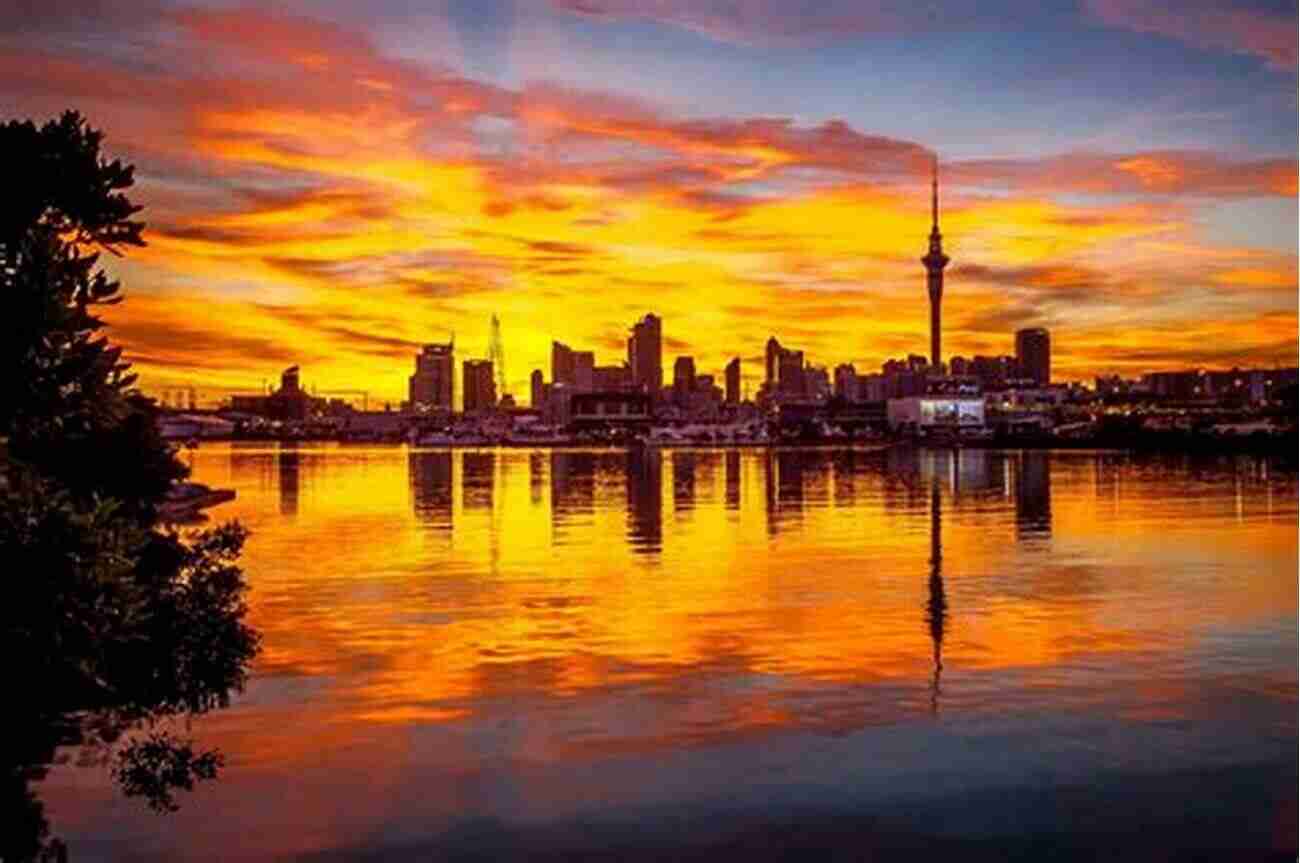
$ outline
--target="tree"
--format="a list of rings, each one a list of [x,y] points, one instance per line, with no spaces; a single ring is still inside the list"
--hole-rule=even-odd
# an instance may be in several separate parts
[[[156,809],[175,808],[172,790],[215,775],[220,759],[168,734],[161,722],[171,715],[200,713],[227,704],[230,693],[242,686],[258,645],[257,635],[244,622],[246,585],[237,561],[246,533],[237,523],[187,535],[158,520],[159,505],[172,484],[188,471],[157,432],[156,406],[139,393],[119,350],[104,337],[97,307],[120,302],[119,285],[98,268],[99,254],[143,245],[139,208],[126,197],[134,169],[100,155],[101,135],[73,111],[39,127],[29,121],[0,124],[0,150],[9,156],[12,184],[0,202],[0,294],[9,307],[0,328],[0,503],[0,568],[9,575],[7,600],[0,604],[0,651],[19,658],[12,683],[22,697],[0,757],[0,807],[23,817],[0,820],[0,860],[30,859],[59,854],[29,784],[41,775],[55,745],[94,744],[109,753],[114,775],[128,794],[143,794]],[[131,729],[143,729],[144,737],[131,740]]]

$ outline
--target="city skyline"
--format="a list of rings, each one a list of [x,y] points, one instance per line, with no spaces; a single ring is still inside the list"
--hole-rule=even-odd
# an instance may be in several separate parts
[[[555,340],[594,352],[596,366],[623,361],[628,324],[650,311],[663,317],[663,368],[682,355],[715,377],[739,354],[745,381],[761,381],[768,336],[796,346],[818,365],[874,369],[889,358],[930,352],[923,270],[915,262],[932,214],[925,190],[935,156],[942,162],[945,242],[944,357],[1012,354],[1017,329],[1050,329],[1054,377],[1065,382],[1193,367],[1293,365],[1296,353],[1295,11],[1249,4],[1172,19],[1140,2],[1089,2],[1065,11],[1000,4],[957,10],[940,23],[860,5],[798,19],[777,4],[758,4],[750,14],[706,14],[672,2],[635,15],[625,3],[452,4],[418,17],[382,2],[364,20],[335,3],[290,2],[282,12],[158,1],[120,10],[72,1],[0,29],[4,113],[42,120],[73,106],[106,131],[105,150],[135,164],[149,247],[107,262],[130,296],[106,315],[147,390],[249,391],[297,363],[322,390],[367,390],[372,403],[402,400],[413,354],[457,332],[460,357],[488,358],[491,315],[499,314],[512,394],[522,402]],[[1011,39],[998,17],[1009,12],[1028,39]],[[979,74],[963,51],[979,47]]]

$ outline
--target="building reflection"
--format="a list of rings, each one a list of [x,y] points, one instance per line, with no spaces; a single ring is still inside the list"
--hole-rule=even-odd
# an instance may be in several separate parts
[[[1021,454],[1016,471],[1016,538],[1021,541],[1050,537],[1052,528],[1050,473],[1050,454],[1039,451],[1027,451]]]
[[[230,477],[237,485],[254,484],[261,490],[268,489],[278,480],[275,476],[275,462],[268,453],[265,442],[232,441],[229,455]]]
[[[545,484],[545,473],[544,469],[546,460],[544,454],[538,451],[534,451],[529,453],[529,478],[530,502],[534,505],[539,505],[542,501]]]
[[[681,513],[684,517],[695,507],[697,455],[694,451],[677,451],[672,454],[673,501],[674,515]]]
[[[551,513],[553,525],[567,520],[572,516],[594,513],[595,506],[596,456],[589,452],[570,452],[552,451],[550,458]]]
[[[792,521],[797,522],[802,518],[804,499],[804,453],[798,450],[768,450],[764,457],[766,510],[769,535],[776,535],[783,526]]]
[[[451,532],[453,524],[453,453],[448,450],[435,451],[410,452],[408,456],[408,471],[414,511],[418,520],[422,523],[442,531]]]
[[[280,445],[277,458],[277,477],[279,497],[279,508],[282,515],[294,516],[298,513],[300,485],[300,456],[295,442],[285,442]]]
[[[462,453],[462,505],[465,510],[492,509],[494,497],[496,454],[490,451],[472,452]]]
[[[628,451],[626,464],[627,532],[629,545],[634,553],[659,553],[662,549],[662,489],[663,479],[662,452],[656,449],[634,447]]]
[[[728,449],[724,455],[725,506],[729,510],[739,510],[741,501],[741,464],[740,451],[733,449]]]

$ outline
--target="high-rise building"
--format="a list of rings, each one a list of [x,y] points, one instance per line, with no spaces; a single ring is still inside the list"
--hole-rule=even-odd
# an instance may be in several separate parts
[[[834,395],[841,400],[853,402],[858,400],[858,377],[854,365],[845,363],[836,367],[834,373]]]
[[[694,359],[690,356],[682,356],[677,358],[674,364],[673,383],[673,398],[675,403],[680,406],[686,406],[694,389],[696,375]]]
[[[736,405],[740,403],[741,397],[741,366],[739,357],[734,357],[725,368],[725,397],[727,405]]]
[[[937,164],[937,157],[932,166],[932,228],[929,238],[929,250],[921,260],[927,271],[927,287],[930,303],[931,351],[930,366],[937,372],[941,366],[941,304],[944,282],[943,271],[950,260],[942,251],[942,238],[939,228],[939,218]]]
[[[575,384],[575,365],[574,352],[565,344],[553,340],[552,344],[551,361],[552,383],[562,383],[571,386]]]
[[[496,407],[496,392],[492,360],[466,360],[463,364],[463,411],[467,413],[491,410]]]
[[[1017,331],[1015,339],[1016,345],[1016,363],[1020,377],[1031,379],[1040,387],[1051,382],[1050,339],[1049,332],[1043,328],[1026,328]]]
[[[662,319],[653,314],[648,314],[633,326],[628,342],[628,360],[634,386],[648,392],[657,397],[663,386],[662,351]]]
[[[767,342],[765,348],[765,383],[768,390],[774,392],[777,388],[779,369],[779,362],[783,349],[776,338],[772,335]]]
[[[454,393],[454,341],[444,344],[426,344],[416,358],[416,369],[409,379],[409,402],[413,410],[452,410]]]
[[[789,396],[802,396],[806,394],[807,388],[805,379],[804,360],[803,352],[783,349],[778,361],[778,391]]]
[[[286,369],[282,372],[280,392],[286,395],[292,395],[300,392],[300,371],[299,366],[295,365]]]
[[[766,345],[765,356],[766,378],[766,390],[770,393],[779,393],[788,396],[804,396],[807,391],[804,370],[803,352],[784,348],[775,337],[770,337]]]
[[[530,380],[530,384],[531,406],[536,409],[540,409],[544,407],[545,399],[545,386],[543,373],[541,369],[536,369],[531,373]]]

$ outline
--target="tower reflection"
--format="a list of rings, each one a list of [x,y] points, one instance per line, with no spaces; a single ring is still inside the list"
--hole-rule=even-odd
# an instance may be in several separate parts
[[[662,453],[656,449],[634,447],[628,451],[626,465],[627,517],[628,522],[627,533],[629,545],[634,553],[656,554],[662,550],[662,492],[663,476]]]
[[[933,673],[931,685],[931,712],[937,715],[942,671],[942,650],[948,612],[948,608],[942,572],[942,523],[941,500],[939,476],[935,472],[930,480],[930,568],[928,588],[929,594],[926,606],[926,619],[932,644],[933,656]]]

